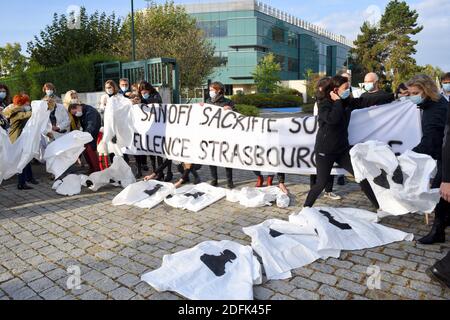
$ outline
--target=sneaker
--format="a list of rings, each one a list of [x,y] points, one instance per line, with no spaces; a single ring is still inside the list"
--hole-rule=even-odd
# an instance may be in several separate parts
[[[324,197],[332,200],[341,200],[342,198],[342,197],[332,192],[326,192],[324,195]]]

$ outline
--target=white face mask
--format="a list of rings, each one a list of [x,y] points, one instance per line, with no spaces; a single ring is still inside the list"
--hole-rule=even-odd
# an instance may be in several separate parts
[[[375,88],[374,83],[372,82],[368,82],[370,83],[365,83],[364,86],[365,90],[369,92],[374,90]]]
[[[128,86],[121,86],[122,93],[123,92],[127,92],[129,88]]]
[[[209,94],[211,99],[215,99],[217,96],[218,95],[216,91],[210,91]]]
[[[79,112],[76,112],[75,116],[78,117],[82,117],[83,116],[83,112],[81,111],[77,111]]]
[[[113,95],[114,94],[114,90],[112,89],[107,89],[106,92],[108,95]]]
[[[46,95],[48,96],[52,96],[54,92],[53,90],[46,90]]]

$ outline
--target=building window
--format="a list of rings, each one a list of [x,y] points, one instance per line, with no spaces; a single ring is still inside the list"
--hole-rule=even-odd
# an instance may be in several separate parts
[[[284,30],[281,28],[277,27],[273,27],[272,30],[272,40],[276,42],[285,42]]]
[[[284,71],[285,69],[285,57],[280,55],[275,55],[275,62],[279,63],[281,67],[281,70]]]
[[[288,58],[288,71],[293,72],[299,72],[299,60],[297,59],[292,58]]]
[[[289,32],[288,35],[288,45],[292,47],[297,48],[299,47],[299,43],[298,36],[297,34],[293,32]]]
[[[197,22],[197,27],[202,30],[204,31],[206,37],[208,38],[227,37],[228,35],[228,25],[226,20],[222,20],[224,21],[201,21]]]

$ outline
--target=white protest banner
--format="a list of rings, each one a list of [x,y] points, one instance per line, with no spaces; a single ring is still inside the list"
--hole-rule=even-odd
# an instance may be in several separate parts
[[[123,152],[130,154],[141,154],[156,155],[183,162],[277,173],[308,174],[315,174],[315,163],[314,146],[318,125],[315,117],[273,119],[269,118],[249,117],[211,105],[192,104],[194,105],[133,105],[131,119],[123,119],[122,128],[135,128],[134,145]],[[413,103],[406,101],[360,110],[353,113],[349,130],[351,143],[362,142],[375,139],[393,146],[395,152],[401,153],[415,147],[421,140],[420,112]],[[127,133],[116,131],[114,135],[126,137]],[[354,139],[364,139],[359,142]]]

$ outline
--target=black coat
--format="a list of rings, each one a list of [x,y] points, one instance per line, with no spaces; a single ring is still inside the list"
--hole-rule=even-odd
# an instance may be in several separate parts
[[[412,150],[415,152],[428,155],[437,160],[442,160],[442,147],[444,138],[444,134],[448,112],[448,106],[449,104],[443,96],[438,102],[436,102],[428,99],[418,106],[423,110],[422,121],[422,126],[423,136],[419,145]]]
[[[74,117],[79,123],[83,129],[83,131],[91,134],[93,138],[93,142],[89,143],[96,147],[98,135],[101,127],[101,115],[94,107],[87,105],[82,104],[82,109],[83,115],[79,118]]]
[[[214,101],[210,98],[209,97],[206,101],[207,104],[209,104],[221,107],[229,106],[233,109],[231,110],[235,110],[235,103],[231,100],[222,95],[216,98],[218,99]]]
[[[148,104],[162,104],[162,99],[159,93],[155,92],[155,93],[149,95],[151,96],[147,99],[141,98],[141,103]]]
[[[392,102],[396,99],[393,93],[388,93],[384,91],[380,90],[378,91],[373,93],[367,92],[361,95],[359,99],[359,105],[361,108],[365,108],[375,106],[387,104]]]
[[[442,182],[449,183],[450,183],[450,112],[446,112],[448,113],[446,123],[445,133],[443,146],[442,153]],[[448,108],[450,108],[450,103],[448,103]]]
[[[323,99],[318,102],[318,117],[319,129],[316,137],[315,152],[323,154],[340,154],[346,151],[350,148],[348,137],[348,127],[350,122],[351,114],[353,110],[362,108],[359,103],[361,100],[349,98],[344,100],[338,100],[334,102],[328,99]]]

